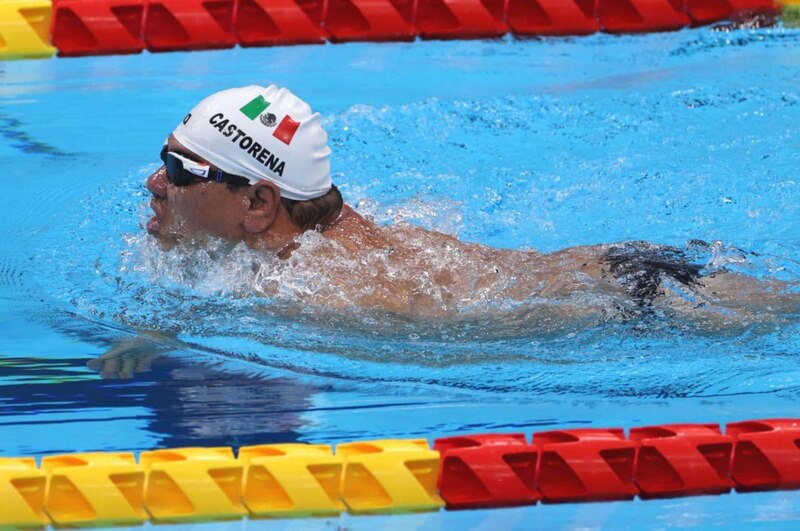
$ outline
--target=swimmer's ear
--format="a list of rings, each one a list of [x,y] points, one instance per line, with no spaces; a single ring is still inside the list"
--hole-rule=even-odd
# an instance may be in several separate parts
[[[271,226],[274,222],[278,213],[280,201],[280,191],[275,185],[267,181],[262,181],[250,187],[247,194],[249,201],[249,206],[242,223],[245,230],[250,233],[258,233],[262,232]]]

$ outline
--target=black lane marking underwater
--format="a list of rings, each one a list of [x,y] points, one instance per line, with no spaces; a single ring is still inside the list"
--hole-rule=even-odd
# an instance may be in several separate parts
[[[0,113],[0,136],[9,140],[12,147],[24,153],[45,154],[60,157],[67,157],[72,154],[63,151],[55,147],[33,139],[28,133],[24,131],[24,124],[19,120]]]

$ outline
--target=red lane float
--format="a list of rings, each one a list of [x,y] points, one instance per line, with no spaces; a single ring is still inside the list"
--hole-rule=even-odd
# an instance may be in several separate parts
[[[728,424],[726,434],[735,441],[735,446],[731,469],[731,475],[738,491],[785,489],[800,489],[800,419],[770,419],[739,422]]]
[[[691,20],[693,25],[702,25],[720,21],[738,15],[762,13],[765,14],[778,14],[780,11],[780,7],[776,1],[772,0],[685,0],[686,11]]]
[[[522,36],[533,35],[586,35],[594,33],[601,29],[595,15],[595,0],[508,0],[506,11],[506,17],[507,23],[514,34]]]
[[[412,41],[418,33],[413,23],[414,0],[325,0],[323,23],[329,33],[332,42],[359,41]]]
[[[450,437],[435,439],[434,449],[440,452],[442,459],[438,481],[439,492],[449,508],[456,509],[534,504],[542,497],[534,486],[537,463],[537,450],[527,443],[523,434],[487,434]]]
[[[684,0],[598,0],[597,7],[597,17],[604,31],[611,33],[636,33],[676,30],[690,25],[690,19],[684,12]]]
[[[510,31],[519,36],[540,35],[585,35],[600,31],[615,33],[634,33],[673,30],[689,25],[698,25],[751,14],[777,14],[781,11],[776,0],[54,0],[51,30],[52,40],[62,56],[139,53],[146,48],[152,51],[190,50],[228,48],[238,43],[245,46],[357,41],[411,41],[417,36],[434,39],[499,37]]]
[[[415,23],[422,37],[430,39],[477,38],[502,36],[509,31],[504,19],[505,14],[504,0],[416,0],[416,14]]]
[[[147,0],[144,18],[143,37],[149,51],[167,51],[231,48],[236,45],[236,38],[233,32],[233,22],[234,0]]]
[[[51,28],[51,34],[53,45],[58,48],[58,56],[75,56],[140,53],[146,46],[142,38],[142,28],[144,9],[144,0],[56,0],[53,5]]]
[[[322,0],[237,0],[234,7],[233,22],[233,32],[241,45],[245,47],[256,46],[296,44],[311,44],[324,43],[328,36],[322,27]]]
[[[636,459],[634,469],[634,477],[642,498],[647,498],[726,493],[734,486],[729,476],[733,443],[730,438],[722,434],[718,425],[712,424],[676,424],[669,425],[635,428],[631,429],[629,439],[637,444]]]
[[[774,0],[728,0],[734,15],[751,14],[774,14],[776,15],[781,13],[781,7],[780,3]]]
[[[712,23],[729,17],[733,12],[733,8],[727,0],[685,0],[686,11],[694,26]]]
[[[536,485],[546,502],[622,500],[633,499],[638,492],[633,480],[635,444],[625,439],[622,428],[582,429],[534,433],[533,444],[540,452],[540,457]]]

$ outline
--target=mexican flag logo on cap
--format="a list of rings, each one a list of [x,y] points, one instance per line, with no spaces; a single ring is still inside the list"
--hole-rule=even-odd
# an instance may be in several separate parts
[[[284,143],[290,145],[294,135],[299,127],[300,123],[294,120],[288,114],[283,117],[278,126],[273,132],[273,136]],[[272,103],[265,100],[263,96],[259,95],[243,106],[240,111],[251,120],[258,118]],[[272,126],[276,123],[274,115],[270,114],[268,118],[261,121],[268,126]]]

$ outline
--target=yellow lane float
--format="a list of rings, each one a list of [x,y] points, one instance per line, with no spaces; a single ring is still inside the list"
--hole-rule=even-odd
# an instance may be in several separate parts
[[[50,0],[0,0],[0,60],[27,58],[42,58],[54,56],[56,50],[50,43],[50,27],[52,6]]]

